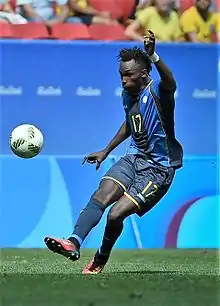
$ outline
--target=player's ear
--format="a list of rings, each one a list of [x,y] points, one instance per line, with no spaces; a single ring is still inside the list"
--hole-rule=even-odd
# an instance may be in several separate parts
[[[147,69],[143,69],[142,72],[142,78],[146,78],[148,74],[147,73]]]

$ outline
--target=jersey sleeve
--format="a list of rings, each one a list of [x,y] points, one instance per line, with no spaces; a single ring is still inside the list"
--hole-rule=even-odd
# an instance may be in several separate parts
[[[160,96],[160,89],[159,91],[160,84],[160,80],[154,80],[152,86],[151,87],[155,95],[159,98]]]
[[[162,104],[165,103],[169,103],[173,104],[173,103],[175,99],[174,97],[175,91],[170,91],[166,89],[164,89],[160,80],[156,80],[158,81],[154,81],[152,85],[152,89],[154,93],[160,100]]]

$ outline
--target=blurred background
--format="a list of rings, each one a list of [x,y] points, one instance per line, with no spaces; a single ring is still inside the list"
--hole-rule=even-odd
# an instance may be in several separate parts
[[[220,50],[219,43],[220,20],[218,3],[210,0],[182,0],[178,1],[164,0],[60,0],[56,1],[42,0],[0,0],[0,196],[0,247],[43,247],[43,237],[47,235],[62,237],[70,234],[79,212],[87,203],[103,175],[125,152],[128,142],[124,143],[112,153],[98,172],[90,165],[80,165],[84,155],[103,148],[114,135],[124,119],[124,115],[120,97],[121,87],[118,69],[117,55],[120,48],[137,45],[142,46],[144,33],[149,29],[154,32],[158,42],[156,50],[173,71],[177,81],[175,123],[176,121],[176,134],[184,149],[184,167],[177,171],[173,185],[168,193],[154,209],[141,219],[135,215],[127,220],[123,235],[117,242],[117,248],[220,248],[219,229],[219,136],[219,71],[220,67],[219,54]],[[14,156],[9,147],[9,137],[13,127],[23,123],[34,124],[42,130],[45,140],[43,152],[34,159],[24,160]],[[106,214],[101,222],[92,232],[83,246],[87,248],[99,246],[105,224]],[[154,68],[152,74],[153,78],[159,78]]]

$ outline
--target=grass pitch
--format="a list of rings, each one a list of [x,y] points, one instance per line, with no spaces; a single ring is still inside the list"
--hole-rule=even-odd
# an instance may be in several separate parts
[[[31,249],[1,249],[1,259],[0,300],[2,306],[51,306],[134,306],[173,306],[216,306],[220,305],[219,259],[217,250],[146,250],[140,251],[134,250],[114,251],[110,260],[102,274],[94,276],[81,276],[81,271],[93,256],[95,250],[83,250],[81,258],[78,262],[73,263],[59,255],[53,254],[47,250]]]

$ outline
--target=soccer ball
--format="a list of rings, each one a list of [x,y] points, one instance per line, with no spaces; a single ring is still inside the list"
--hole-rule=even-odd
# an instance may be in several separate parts
[[[24,124],[17,126],[12,132],[10,136],[10,147],[14,154],[22,158],[31,158],[39,154],[42,148],[43,144],[43,136],[41,132],[38,128],[33,125],[27,124]]]

